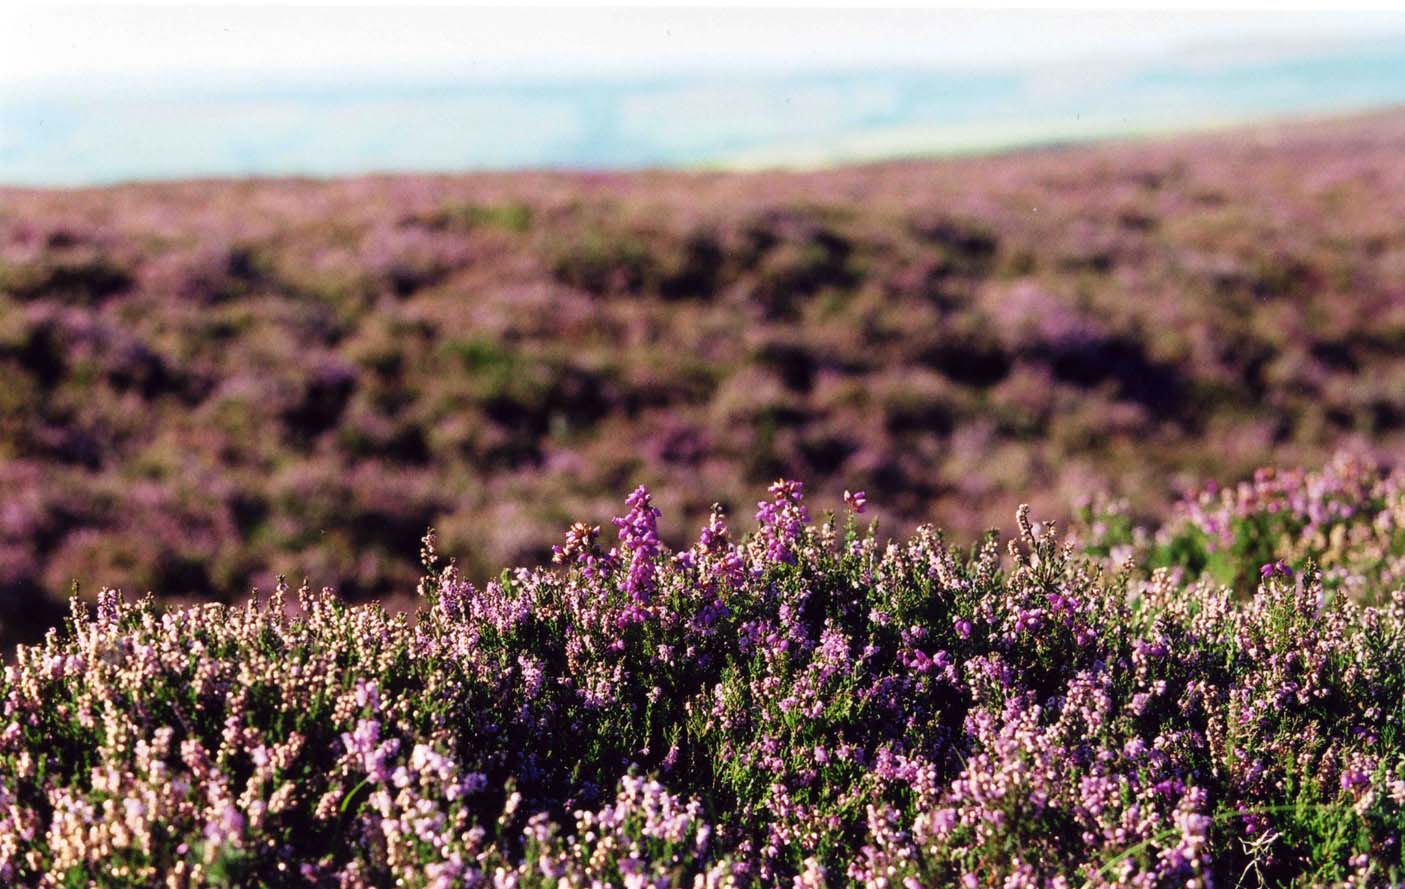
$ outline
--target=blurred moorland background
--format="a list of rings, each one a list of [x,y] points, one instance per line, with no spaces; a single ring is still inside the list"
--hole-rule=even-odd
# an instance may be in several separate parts
[[[1347,442],[1389,457],[1405,440],[1405,116],[1394,114],[1175,140],[787,174],[533,174],[157,184],[59,192],[4,190],[0,214],[0,600],[13,633],[50,619],[73,579],[227,600],[283,571],[316,578],[355,598],[411,591],[419,536],[432,524],[475,577],[543,556],[574,517],[614,515],[618,490],[649,483],[674,540],[695,529],[715,499],[742,516],[777,475],[812,480],[812,499],[837,506],[844,488],[864,489],[890,531],[928,520],[963,535],[1008,523],[1020,498],[1055,516],[1092,492],[1113,491],[1148,511],[1178,486],[1243,476],[1266,459],[1313,465]]]
[[[249,112],[249,145],[232,140],[237,164],[170,168],[246,178],[153,181],[140,140],[99,152],[112,132],[63,103],[0,88],[0,112],[16,125],[0,148],[0,286],[0,633],[6,642],[35,637],[61,617],[73,580],[184,599],[236,599],[284,572],[359,598],[412,594],[419,538],[430,524],[473,579],[544,558],[571,520],[614,516],[619,492],[647,483],[663,511],[664,536],[681,542],[720,500],[742,528],[777,475],[805,479],[817,509],[863,488],[887,533],[932,521],[961,538],[1010,523],[1021,500],[1052,517],[1101,492],[1123,497],[1148,521],[1183,488],[1244,477],[1262,463],[1316,465],[1344,446],[1387,461],[1405,444],[1405,113],[1389,110],[1164,138],[1025,148],[1002,154],[761,171],[609,169],[775,154],[739,135],[719,154],[610,154],[622,130],[565,155],[520,156],[573,170],[273,178],[282,131]],[[1204,76],[1139,75],[1136,88],[1055,106],[1070,131],[1082,107],[1118,108],[1141,96],[1129,133],[1159,112],[1159,130],[1208,122],[1175,117],[1166,84],[1262,84],[1254,106],[1277,114],[1405,100],[1399,53],[1365,53]],[[810,140],[806,157],[864,133],[861,114]],[[983,129],[986,149],[1009,140],[1011,115]],[[360,160],[334,154],[322,173],[355,171]],[[1065,131],[1033,128],[1023,141],[1046,142]]]

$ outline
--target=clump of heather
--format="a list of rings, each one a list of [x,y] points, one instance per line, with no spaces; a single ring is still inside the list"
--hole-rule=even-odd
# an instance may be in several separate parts
[[[1115,563],[1132,558],[1146,568],[1169,567],[1190,579],[1205,576],[1244,590],[1257,578],[1318,565],[1324,587],[1359,597],[1389,592],[1405,584],[1405,476],[1345,451],[1318,470],[1260,468],[1250,480],[1224,488],[1213,482],[1181,499],[1168,521],[1154,531],[1135,525],[1119,502],[1099,501],[1082,510],[1076,534],[1088,552],[1108,557]]]
[[[759,508],[755,533],[735,539],[718,507],[691,546],[673,551],[659,539],[651,494],[636,489],[606,540],[596,525],[573,525],[549,567],[516,569],[477,587],[425,537],[419,613],[392,617],[377,605],[347,606],[329,591],[278,589],[243,606],[208,605],[169,611],[104,590],[92,615],[75,604],[68,628],[18,652],[0,687],[0,881],[7,885],[606,886],[1099,886],[1374,885],[1401,879],[1405,804],[1405,591],[1377,585],[1361,598],[1330,590],[1325,569],[1286,546],[1239,588],[1168,570],[1111,570],[1020,510],[1016,538],[956,548],[930,527],[893,542],[860,525],[866,495],[850,495],[840,516],[812,513],[800,483],[779,481]],[[1353,573],[1378,539],[1346,535],[1337,564]],[[1311,533],[1334,534],[1330,511]]]

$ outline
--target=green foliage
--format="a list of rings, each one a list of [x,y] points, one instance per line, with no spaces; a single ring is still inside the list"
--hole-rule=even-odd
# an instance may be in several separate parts
[[[534,216],[533,207],[521,202],[512,201],[507,203],[487,205],[455,202],[444,205],[437,214],[436,221],[439,225],[469,231],[478,227],[487,227],[518,234],[526,232],[531,228]]]

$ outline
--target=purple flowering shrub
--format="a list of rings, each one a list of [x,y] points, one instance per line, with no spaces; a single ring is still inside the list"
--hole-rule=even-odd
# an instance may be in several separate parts
[[[862,525],[867,496],[850,493],[843,515],[811,516],[799,482],[780,481],[758,507],[756,532],[736,539],[716,507],[693,544],[672,550],[657,535],[658,510],[644,487],[630,494],[612,546],[595,525],[574,524],[548,567],[515,569],[477,586],[425,536],[419,611],[412,617],[285,585],[240,607],[212,604],[169,610],[103,590],[94,615],[75,602],[69,626],[19,650],[0,687],[0,881],[15,886],[676,886],[1095,886],[1374,885],[1401,879],[1405,802],[1405,592],[1382,586],[1359,598],[1328,591],[1319,568],[1274,569],[1237,590],[1163,571],[1110,570],[1019,510],[1017,537],[955,548],[930,526],[889,542]]]
[[[1168,567],[1191,580],[1202,576],[1246,590],[1255,580],[1276,575],[1287,577],[1313,563],[1321,569],[1321,581],[1328,591],[1344,590],[1358,597],[1385,594],[1405,584],[1405,481],[1399,473],[1345,451],[1317,470],[1260,468],[1249,481],[1223,487],[1212,482],[1177,503],[1168,521],[1154,530],[1135,524],[1121,503],[1103,497],[1080,510],[1074,533],[1088,553],[1108,558],[1114,565],[1130,557],[1146,568]]]

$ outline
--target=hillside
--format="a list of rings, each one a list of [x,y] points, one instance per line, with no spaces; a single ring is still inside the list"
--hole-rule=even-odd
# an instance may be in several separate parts
[[[73,579],[175,598],[236,598],[282,571],[332,585],[353,598],[410,591],[419,537],[431,523],[470,578],[544,558],[571,520],[605,521],[618,491],[645,482],[656,491],[668,541],[703,522],[713,502],[745,515],[777,475],[814,479],[811,497],[837,503],[845,488],[866,490],[888,532],[933,519],[959,538],[1008,521],[1021,498],[1047,516],[1099,491],[1125,497],[1138,519],[1162,516],[1170,493],[1209,478],[1240,479],[1261,463],[1318,465],[1343,443],[1388,458],[1405,443],[1405,113],[1171,140],[795,173],[510,174],[158,184],[69,191],[0,190],[0,613],[7,639],[31,637],[56,620]]]

